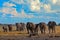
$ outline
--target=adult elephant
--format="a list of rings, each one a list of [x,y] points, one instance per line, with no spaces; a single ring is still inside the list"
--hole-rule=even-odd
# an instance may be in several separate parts
[[[23,23],[16,23],[16,29],[17,31],[21,31],[24,30],[25,26],[25,24]]]
[[[36,28],[35,24],[31,22],[27,22],[26,26],[28,34],[30,34],[30,36],[35,35],[35,32],[37,28]]]
[[[20,31],[23,31],[25,28],[25,23],[20,23]]]
[[[3,31],[3,32],[7,32],[8,28],[5,26],[2,27]]]
[[[52,29],[52,33],[55,33],[55,29],[56,23],[55,21],[49,21],[48,24],[48,28],[50,34]]]
[[[39,24],[40,30],[42,34],[45,34],[46,28],[46,23],[42,22],[40,23]]]
[[[12,25],[10,24],[8,25],[9,31],[12,31]]]
[[[16,30],[19,31],[19,23],[16,23]]]

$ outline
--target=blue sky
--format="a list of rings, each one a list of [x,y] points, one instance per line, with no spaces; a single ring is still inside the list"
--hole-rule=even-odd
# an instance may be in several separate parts
[[[11,24],[23,22],[26,23],[27,22],[31,22],[35,23],[44,22],[48,23],[50,21],[54,21],[58,23],[60,23],[60,0],[0,0],[0,23],[5,24]]]

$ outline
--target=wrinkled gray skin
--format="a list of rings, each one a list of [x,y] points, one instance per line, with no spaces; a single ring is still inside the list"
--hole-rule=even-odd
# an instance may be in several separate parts
[[[41,34],[45,34],[46,28],[46,23],[42,22],[40,23],[39,24],[40,29],[41,33]]]
[[[23,23],[16,23],[16,30],[19,31],[23,31],[25,27],[25,24]]]
[[[55,30],[56,22],[54,21],[49,21],[48,24],[48,28],[50,34],[52,29],[52,33],[53,33],[57,32]]]
[[[35,24],[31,22],[27,22],[26,26],[28,34],[30,34],[30,36],[35,35],[35,31],[36,33],[37,31],[38,26],[37,28]]]

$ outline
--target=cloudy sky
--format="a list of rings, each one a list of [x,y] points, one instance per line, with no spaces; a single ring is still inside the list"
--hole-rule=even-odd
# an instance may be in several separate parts
[[[60,23],[60,0],[0,0],[0,23],[7,24],[8,23],[9,24],[13,23],[11,24],[23,22],[25,23],[28,22],[40,23],[38,22],[44,22],[48,23],[50,21],[57,21],[55,22]]]

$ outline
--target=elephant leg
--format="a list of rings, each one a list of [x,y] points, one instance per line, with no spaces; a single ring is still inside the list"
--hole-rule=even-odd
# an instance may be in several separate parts
[[[6,28],[5,31],[6,33]]]
[[[49,30],[49,35],[51,31],[50,32],[50,27]]]
[[[38,35],[38,29],[36,29],[35,32],[36,35]]]
[[[43,30],[41,30],[41,34],[43,34]]]
[[[7,28],[6,31],[7,33]]]
[[[27,32],[29,35],[29,30],[31,29],[27,28]]]
[[[54,30],[52,27],[52,32],[53,34]]]
[[[56,32],[55,31],[54,27],[53,29],[52,27],[52,33]]]
[[[33,30],[30,30],[29,36],[30,38],[33,34]]]
[[[18,27],[16,27],[16,31],[18,31]]]
[[[55,27],[52,29],[54,34],[55,33],[56,33]]]
[[[41,35],[42,33],[42,29],[40,27]]]
[[[52,29],[52,33],[55,33],[55,27],[50,28]]]
[[[44,35],[45,33],[45,28],[44,30]]]
[[[27,30],[27,31],[29,35],[29,30]]]

